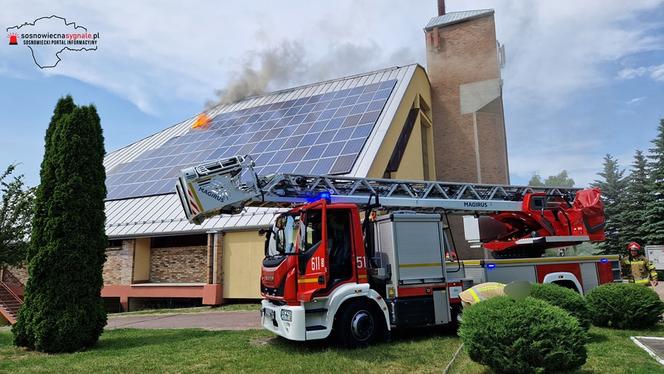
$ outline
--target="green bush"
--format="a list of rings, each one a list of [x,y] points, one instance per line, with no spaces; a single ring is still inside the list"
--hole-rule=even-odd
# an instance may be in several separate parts
[[[588,330],[591,324],[591,316],[586,301],[582,295],[568,288],[552,284],[536,284],[532,286],[531,296],[538,299],[543,300],[551,304],[559,307],[565,310],[579,321],[579,323],[584,329]]]
[[[588,339],[587,333],[579,324],[577,320],[562,309],[546,302],[530,297],[517,301],[506,296],[501,296],[484,301],[465,309],[459,333],[472,360],[488,366],[497,372],[521,373],[565,371],[578,368],[586,362],[587,356],[585,344]]]
[[[620,329],[641,328],[651,327],[658,323],[664,310],[664,305],[655,291],[646,286],[634,284],[608,284],[594,288],[586,297],[587,303],[592,316],[592,323],[598,326],[606,326]]]

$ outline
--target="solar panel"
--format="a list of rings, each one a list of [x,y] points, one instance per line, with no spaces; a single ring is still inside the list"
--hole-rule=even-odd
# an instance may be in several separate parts
[[[237,155],[251,155],[256,163],[256,171],[260,174],[295,172],[305,174],[344,174],[350,171],[382,111],[397,81],[391,80],[342,90],[218,114],[205,129],[193,129],[181,136],[172,138],[158,148],[146,151],[130,162],[121,164],[109,171],[106,181],[109,200],[165,194],[174,192],[174,180],[182,168]]]

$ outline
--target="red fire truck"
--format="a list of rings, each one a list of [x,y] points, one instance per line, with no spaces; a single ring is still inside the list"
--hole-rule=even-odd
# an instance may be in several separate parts
[[[621,276],[617,256],[561,257],[541,258],[544,249],[603,239],[602,211],[598,190],[589,190],[378,179],[282,174],[260,177],[253,172],[253,163],[249,157],[236,157],[183,170],[176,188],[187,217],[191,222],[200,223],[207,217],[218,214],[235,214],[247,206],[284,208],[270,229],[266,230],[265,255],[261,275],[262,323],[265,328],[288,339],[300,341],[322,339],[333,335],[347,347],[362,346],[384,338],[395,327],[443,325],[454,322],[460,309],[459,293],[474,284],[489,281],[508,282],[518,280],[561,284],[583,293],[600,284],[614,281]],[[473,241],[493,248],[500,258],[470,261],[454,260],[454,240],[449,229],[448,214],[466,214],[466,235]],[[531,255],[537,258],[516,258]]]

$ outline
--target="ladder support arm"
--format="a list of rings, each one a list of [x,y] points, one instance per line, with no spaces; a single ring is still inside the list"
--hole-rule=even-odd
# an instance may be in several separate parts
[[[279,208],[310,202],[323,198],[339,203],[352,203],[362,207],[368,204],[371,196],[378,196],[381,206],[388,209],[425,210],[429,211],[442,210],[453,212],[480,212],[520,211],[523,198],[528,193],[541,192],[551,195],[561,195],[571,202],[579,188],[542,187],[404,180],[364,178],[326,175],[322,176],[294,174],[282,174],[259,176],[255,174],[253,161],[247,156],[236,156],[228,159],[204,164],[182,170],[176,188],[188,220],[199,225],[205,218],[220,214],[237,214],[246,206]]]

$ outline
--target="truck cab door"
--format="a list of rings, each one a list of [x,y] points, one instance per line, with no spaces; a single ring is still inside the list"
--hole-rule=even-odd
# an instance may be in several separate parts
[[[329,258],[327,248],[327,223],[326,204],[324,200],[317,204],[309,206],[307,210],[303,212],[300,221],[299,233],[298,278],[298,300],[306,302],[311,301],[314,293],[319,290],[326,288],[329,280]]]

